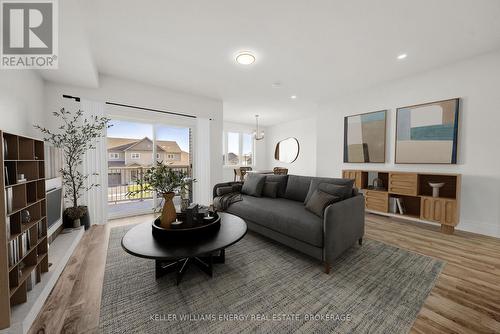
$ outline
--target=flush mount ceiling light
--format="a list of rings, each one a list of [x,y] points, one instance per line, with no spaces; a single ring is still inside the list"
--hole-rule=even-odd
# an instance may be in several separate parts
[[[398,55],[397,58],[398,60],[402,60],[406,58],[407,58],[407,54],[405,53]]]
[[[291,99],[295,99],[298,97],[295,95],[290,96]]]
[[[255,57],[251,52],[247,51],[243,51],[243,52],[238,53],[235,58],[236,62],[243,65],[249,65],[255,62],[256,58]]]

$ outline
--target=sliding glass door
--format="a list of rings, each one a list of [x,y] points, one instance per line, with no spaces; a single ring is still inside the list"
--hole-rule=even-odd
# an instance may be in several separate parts
[[[167,165],[175,170],[181,170],[191,176],[191,129],[187,127],[179,127],[162,124],[155,124],[117,119],[112,119],[111,126],[107,131],[108,185],[108,218],[115,218],[147,213],[152,213],[154,208],[160,208],[163,200],[157,197],[156,193],[149,191],[138,191],[143,181],[143,176],[146,170],[158,162]],[[174,198],[175,205],[180,205],[180,194]]]

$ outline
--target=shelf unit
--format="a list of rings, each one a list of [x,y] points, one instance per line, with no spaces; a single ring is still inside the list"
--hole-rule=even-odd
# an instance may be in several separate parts
[[[0,183],[0,251],[0,329],[10,327],[11,307],[26,302],[33,285],[40,282],[42,274],[49,270],[48,256],[47,225],[45,189],[44,148],[43,141],[0,131],[1,146],[0,163],[3,167]],[[18,178],[23,174],[23,179]]]
[[[455,226],[459,223],[461,174],[425,173],[390,171],[358,170],[343,170],[342,174],[343,178],[355,179],[355,186],[365,194],[365,211],[388,216],[401,218],[414,221],[436,223],[441,225],[441,232],[452,235]],[[405,213],[401,214],[390,210],[390,203],[392,198],[398,198],[404,203]],[[429,182],[438,183],[445,183],[440,190],[439,197],[433,197]],[[375,186],[372,183],[375,178],[379,180]]]

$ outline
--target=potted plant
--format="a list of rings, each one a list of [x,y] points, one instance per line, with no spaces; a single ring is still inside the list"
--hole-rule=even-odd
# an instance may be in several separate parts
[[[160,225],[164,228],[170,228],[172,222],[176,221],[176,210],[173,201],[174,196],[179,192],[183,191],[189,187],[196,180],[189,177],[188,173],[179,170],[175,170],[161,162],[156,162],[156,165],[146,170],[142,178],[135,180],[138,186],[134,188],[134,190],[128,192],[126,196],[133,196],[142,192],[155,191],[160,196],[164,198],[164,202],[160,218]]]
[[[92,116],[86,119],[83,115],[83,111],[79,110],[74,114],[62,108],[60,111],[53,112],[53,115],[58,118],[61,125],[54,131],[37,125],[33,125],[44,134],[44,140],[61,149],[63,153],[63,166],[60,170],[62,177],[64,188],[64,197],[71,202],[71,206],[66,208],[64,212],[65,218],[71,222],[72,227],[80,226],[82,220],[86,230],[90,227],[90,221],[88,217],[88,208],[85,206],[79,206],[79,200],[84,192],[100,185],[96,183],[86,184],[90,176],[97,175],[97,173],[87,174],[82,173],[83,156],[88,150],[95,149],[95,144],[98,139],[102,137],[103,130],[111,126],[109,124],[110,118],[104,117]]]

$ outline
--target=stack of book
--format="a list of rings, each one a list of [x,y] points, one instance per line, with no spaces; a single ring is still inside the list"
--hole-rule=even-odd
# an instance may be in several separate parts
[[[21,256],[23,256],[27,253],[30,248],[30,237],[29,232],[28,232],[21,234]]]
[[[392,197],[390,197],[389,200],[389,212],[399,214],[405,214],[406,212],[404,204],[402,198]]]
[[[43,236],[43,221],[39,221],[37,225],[38,225],[38,237],[40,240]]]
[[[17,238],[9,242],[8,247],[8,257],[9,267],[15,265],[19,260],[21,256],[20,257],[19,250],[18,240]]]
[[[31,271],[30,275],[26,281],[27,287],[27,291],[31,291],[35,285],[36,283],[36,271],[34,270],[32,271]]]

